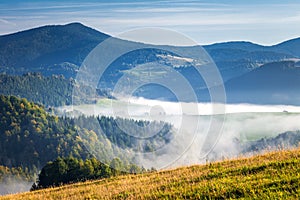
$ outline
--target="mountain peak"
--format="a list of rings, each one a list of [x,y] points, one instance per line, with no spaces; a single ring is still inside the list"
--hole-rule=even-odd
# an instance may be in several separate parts
[[[104,39],[111,36],[104,33],[98,31],[83,24],[79,22],[74,22],[70,23],[61,25],[47,25],[34,28],[14,33],[0,36],[0,45],[10,37],[15,39],[21,37],[39,34],[43,34],[46,32],[53,34],[57,34],[60,32],[64,34],[71,34],[75,35],[82,34],[87,34],[91,35],[105,37],[102,39]]]
[[[86,27],[86,26],[79,22],[73,22],[69,23],[61,26],[79,26]]]
[[[0,60],[0,66],[15,66],[20,68],[33,67],[37,67],[32,65],[39,65],[47,66],[52,64],[56,64],[64,62],[69,62],[73,64],[80,65],[85,56],[98,44],[106,39],[110,36],[77,22],[63,25],[49,25],[31,29],[8,35],[0,36],[0,55],[9,55]],[[79,54],[75,52],[81,52],[80,56]]]

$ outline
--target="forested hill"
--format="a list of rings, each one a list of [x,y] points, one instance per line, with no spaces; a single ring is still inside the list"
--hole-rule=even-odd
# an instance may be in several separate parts
[[[11,167],[16,167],[27,168],[31,170],[41,169],[47,162],[55,159],[59,156],[64,157],[72,156],[76,158],[84,159],[92,156],[88,150],[92,150],[96,154],[98,159],[109,162],[116,157],[122,158],[122,161],[129,163],[130,158],[122,154],[119,148],[127,149],[127,152],[134,151],[151,151],[158,145],[163,145],[168,142],[172,136],[172,126],[169,124],[164,124],[162,129],[156,136],[145,142],[145,141],[128,135],[118,127],[117,123],[121,123],[128,128],[129,131],[136,132],[134,129],[135,125],[142,126],[150,125],[151,127],[162,126],[161,122],[135,121],[135,120],[107,117],[87,117],[81,116],[75,119],[58,117],[50,115],[45,111],[43,107],[24,99],[16,98],[18,97],[0,95],[0,165]]]
[[[17,167],[28,168],[31,170],[36,170],[40,168],[49,161],[54,159],[59,156],[65,156],[72,155],[76,157],[87,157],[82,141],[76,138],[77,134],[75,129],[70,120],[64,120],[61,118],[55,116],[51,116],[45,112],[44,108],[25,99],[20,99],[13,96],[6,96],[0,95],[0,102],[0,165],[11,167]]]
[[[21,99],[14,96],[10,96],[0,95],[0,194],[13,193],[23,191],[28,191],[34,181],[34,177],[45,165],[46,174],[40,174],[41,182],[37,187],[45,187],[70,182],[99,178],[115,175],[119,172],[112,170],[115,169],[125,171],[139,172],[142,168],[131,163],[131,158],[121,153],[120,148],[128,149],[127,152],[134,151],[151,151],[155,145],[164,145],[172,134],[172,126],[166,123],[159,134],[146,143],[124,133],[116,124],[121,123],[134,131],[134,124],[141,126],[145,126],[151,124],[155,126],[161,126],[161,122],[136,121],[127,119],[103,117],[87,117],[81,116],[75,119],[59,117],[51,115],[45,111],[44,107],[29,101],[25,98]],[[59,165],[54,161],[58,159],[65,157],[65,161],[69,164],[61,169],[62,165]],[[54,174],[58,168],[62,174],[58,176],[61,179],[56,179]],[[70,176],[70,172],[80,174],[80,176]],[[76,162],[70,165],[70,160]],[[102,131],[99,130],[99,124],[101,125]],[[81,127],[80,124],[85,124],[85,127]],[[96,155],[97,160],[93,159]],[[92,149],[94,154],[90,153]],[[53,161],[53,164],[47,162]]]
[[[3,85],[0,88],[0,94],[5,95],[13,95],[21,98],[25,98],[30,101],[43,105],[47,107],[54,107],[72,104],[72,95],[73,89],[77,88],[76,92],[83,91],[85,92],[78,94],[82,97],[85,97],[85,103],[90,103],[94,101],[93,97],[95,96],[94,92],[91,87],[85,86],[82,84],[76,84],[76,81],[72,78],[66,78],[62,75],[58,75],[44,76],[40,73],[32,72],[21,75],[16,75],[0,74],[0,85]],[[96,89],[96,95],[99,97],[104,97],[113,98],[108,91],[104,90],[100,90]]]
[[[98,44],[110,36],[78,23],[71,23],[66,25],[50,25],[36,28],[8,35],[0,36],[0,70],[3,71],[16,74],[21,74],[25,72],[40,71],[47,75],[56,74],[62,74],[67,77],[73,76],[80,65],[89,52]]]
[[[27,99],[34,102],[48,106],[58,106],[67,105],[71,104],[72,98],[72,90],[76,83],[71,79],[67,79],[60,75],[54,75],[47,77],[43,76],[39,73],[27,73],[19,76],[15,75],[0,74],[0,84],[4,86],[0,88],[0,94],[7,95],[12,95]]]

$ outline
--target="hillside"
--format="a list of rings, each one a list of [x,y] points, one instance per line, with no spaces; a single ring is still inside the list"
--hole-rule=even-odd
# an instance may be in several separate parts
[[[293,150],[274,152],[248,158],[242,158],[234,160],[230,160],[202,165],[186,167],[176,169],[137,175],[128,175],[107,179],[64,186],[56,188],[42,190],[7,196],[0,197],[1,200],[18,199],[125,199],[154,199],[161,198],[172,199],[176,198],[189,199],[213,199],[236,198],[259,199],[298,199],[300,195],[300,148]]]
[[[5,86],[0,88],[0,94],[5,95],[11,95],[26,99],[42,105],[46,107],[53,107],[72,104],[72,97],[74,97],[72,93],[76,87],[78,92],[80,86],[80,90],[85,90],[85,93],[79,93],[79,95],[85,97],[86,103],[90,103],[94,102],[94,99],[89,97],[93,96],[93,92],[92,88],[82,85],[76,84],[75,80],[71,78],[69,80],[62,75],[43,76],[41,73],[34,72],[32,73],[27,73],[21,76],[17,75],[0,74],[0,84],[5,85]],[[108,93],[97,91],[98,96],[109,96]]]
[[[43,107],[28,101],[25,99],[20,99],[13,96],[6,96],[0,95],[0,164],[9,167],[20,167],[28,170],[32,172],[36,172],[49,161],[61,156],[73,155],[75,157],[85,158],[88,154],[85,150],[84,142],[76,137],[78,135],[74,126],[71,120],[61,118],[48,114]]]
[[[106,117],[86,117],[82,116],[75,118],[59,117],[47,113],[43,107],[32,102],[12,96],[8,96],[0,95],[0,165],[11,167],[19,167],[25,170],[26,168],[31,172],[35,172],[39,170],[48,162],[60,157],[65,157],[72,156],[76,158],[84,159],[91,156],[91,151],[95,154],[99,160],[109,163],[114,158],[118,157],[124,162],[131,162],[129,156],[120,150],[127,148],[127,154],[131,151],[142,151],[149,152],[158,147],[166,144],[172,136],[173,132],[173,127],[169,124],[161,122],[153,121],[152,122],[139,120],[139,121],[129,119]],[[162,127],[157,135],[146,141],[126,134],[117,124],[122,123],[130,132],[135,133],[139,131],[137,124],[142,127],[148,125],[154,129],[157,127]],[[139,134],[147,135],[147,129]]]
[[[72,91],[75,85],[74,80],[64,78],[63,76],[54,75],[47,77],[41,75],[41,73],[28,73],[21,76],[13,75],[0,74],[0,83],[6,86],[0,88],[0,94],[7,95],[12,95],[27,99],[30,101],[41,104],[47,107],[49,106],[53,106],[70,105],[72,102]]]
[[[282,104],[299,105],[299,95],[300,87],[299,89],[300,81],[299,77],[300,73],[299,62],[293,61],[282,61],[280,62],[276,62],[265,64],[260,67],[255,69],[248,73],[241,76],[228,81],[225,85],[228,101],[236,103],[244,102],[266,104]]]

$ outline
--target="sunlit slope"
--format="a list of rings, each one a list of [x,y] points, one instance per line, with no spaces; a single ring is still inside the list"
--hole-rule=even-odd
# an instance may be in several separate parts
[[[220,162],[203,165],[193,166],[164,171],[138,175],[129,175],[108,179],[69,185],[57,188],[48,189],[9,196],[5,196],[0,199],[122,199],[126,198],[131,199],[147,199],[166,198],[168,199],[181,198],[189,199],[194,198],[205,199],[214,198],[221,199],[225,198],[268,199],[298,199],[300,195],[300,149],[295,150],[281,151],[269,153],[263,155]]]

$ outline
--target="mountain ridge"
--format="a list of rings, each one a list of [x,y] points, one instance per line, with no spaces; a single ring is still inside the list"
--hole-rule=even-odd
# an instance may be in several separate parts
[[[210,48],[208,47],[214,46],[214,48],[218,47],[219,46],[238,45],[242,45],[249,48],[249,46],[251,46],[255,48],[266,47],[271,47],[280,46],[287,43],[292,42],[297,42],[297,40],[300,40],[300,37],[295,37],[297,38],[294,38],[286,40],[273,44],[269,45],[265,45],[249,41],[245,40],[228,41],[212,43],[210,44],[201,45],[199,46],[206,47]],[[98,30],[92,27],[86,25],[81,22],[73,21],[75,22],[71,22],[63,24],[52,24],[39,26],[22,30],[10,33],[0,35],[0,38],[18,34],[26,32],[40,29],[50,27],[67,27],[76,26],[81,27],[88,28],[94,31],[108,36],[110,37],[112,36],[108,34]]]
[[[98,44],[111,36],[90,27],[88,27],[78,22],[68,23],[70,24],[58,25],[48,25],[4,35],[0,35],[0,66],[7,67],[33,65],[45,65],[45,63],[52,64],[59,64],[63,62],[68,62],[80,66],[87,53],[93,49]],[[300,42],[300,38],[295,38],[270,46],[265,46],[246,41],[232,41],[201,46],[209,52],[218,49],[227,51],[240,50],[250,53],[258,51],[265,51],[286,54],[285,56],[294,56],[299,57],[300,55],[297,51],[286,50],[291,45],[296,46]],[[64,50],[70,51],[67,55]],[[53,55],[50,54],[54,52],[58,52]],[[32,61],[37,60],[36,63]]]
[[[62,25],[49,25],[12,34],[0,36],[0,73],[20,75],[30,72],[39,72],[46,76],[61,74],[67,78],[75,78],[78,71],[82,63],[88,54],[100,43],[111,36],[86,26],[80,23],[73,23]],[[225,83],[229,81],[249,73],[258,68],[264,68],[266,64],[270,63],[281,62],[287,60],[296,60],[300,58],[300,55],[297,50],[300,45],[300,37],[271,46],[264,46],[245,41],[220,43],[204,46],[203,47],[207,52],[215,63],[220,72]],[[195,62],[187,63],[188,58],[174,60],[175,57],[180,58],[172,52],[162,51],[160,46],[150,45],[150,48],[145,44],[139,44],[141,48],[145,45],[145,49],[131,52],[121,56],[108,67],[112,70],[106,70],[106,74],[104,73],[98,87],[103,90],[111,91],[119,78],[139,64],[148,63],[154,63],[166,65],[171,67],[188,79],[195,90],[202,89],[206,87],[204,80],[195,75],[195,71],[190,67],[198,64]],[[170,46],[171,51],[180,49],[184,51],[186,55],[193,55],[201,49],[200,46],[186,47],[182,47]],[[163,91],[159,91],[153,96],[150,96],[156,92],[146,91],[137,95],[147,98],[165,97],[165,100],[172,100]],[[115,38],[122,45],[133,45],[138,43],[123,40]],[[136,78],[141,79],[142,74],[138,73]],[[252,100],[251,102],[259,103],[261,102]],[[254,76],[251,81],[256,81]],[[155,75],[159,75],[158,71]]]

